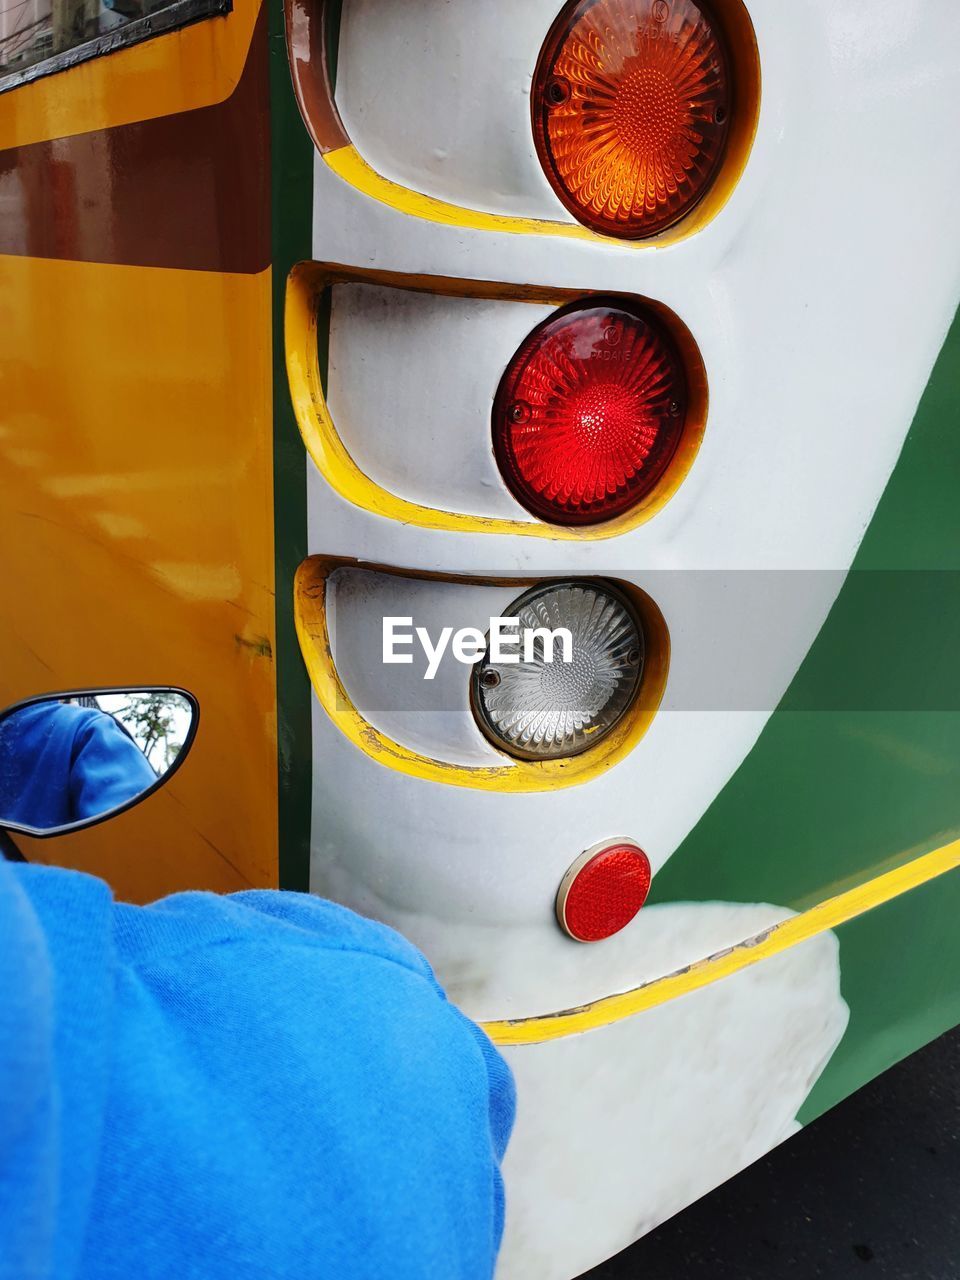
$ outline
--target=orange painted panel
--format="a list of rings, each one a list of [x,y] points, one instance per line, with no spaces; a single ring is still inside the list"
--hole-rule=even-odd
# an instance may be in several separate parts
[[[191,756],[169,786],[124,816],[89,832],[47,841],[21,841],[26,856],[104,873],[121,896],[141,900],[178,888],[232,889],[277,883],[277,787],[274,640],[270,274],[238,275],[0,256],[0,330],[4,336],[0,381],[0,546],[5,588],[0,596],[0,703],[69,685],[182,684],[201,702],[200,730]]]

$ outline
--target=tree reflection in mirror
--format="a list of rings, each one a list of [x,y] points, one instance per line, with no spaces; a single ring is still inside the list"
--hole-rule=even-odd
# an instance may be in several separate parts
[[[168,687],[131,690],[88,690],[50,695],[17,704],[0,713],[0,827],[30,835],[51,835],[85,827],[130,807],[162,783],[179,766],[194,737],[197,719],[197,702],[185,691]]]

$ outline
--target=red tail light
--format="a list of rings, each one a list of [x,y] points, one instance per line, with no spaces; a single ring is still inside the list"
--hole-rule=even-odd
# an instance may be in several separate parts
[[[576,218],[597,231],[624,238],[653,236],[682,218],[703,196],[720,168],[729,129],[733,97],[728,58],[720,31],[701,0],[578,0],[567,5],[556,21],[541,52],[532,93],[533,127],[540,160],[558,197]]]
[[[500,382],[493,409],[494,452],[505,481],[518,501],[543,521],[561,525],[583,525],[607,521],[632,509],[653,491],[668,468],[684,429],[688,395],[687,382],[680,354],[661,320],[641,305],[618,299],[589,299],[564,308],[535,328],[517,351]]]

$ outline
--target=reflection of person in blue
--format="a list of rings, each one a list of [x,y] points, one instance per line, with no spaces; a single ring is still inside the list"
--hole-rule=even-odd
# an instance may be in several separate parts
[[[157,775],[128,732],[109,715],[100,711],[53,700],[25,707],[0,723],[0,823],[16,823],[44,830],[99,816],[130,802],[156,783]]]

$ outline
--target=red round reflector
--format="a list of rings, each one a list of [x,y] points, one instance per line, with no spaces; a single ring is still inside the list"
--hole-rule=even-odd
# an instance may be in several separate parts
[[[537,517],[549,523],[572,526],[604,522],[627,512],[649,495],[667,470],[684,430],[688,396],[686,376],[680,354],[661,320],[640,304],[617,298],[592,298],[564,307],[535,328],[514,355],[500,382],[493,407],[493,449],[504,480],[516,499]]]
[[[576,218],[595,230],[623,238],[640,238],[656,234],[682,218],[704,195],[720,167],[728,134],[732,103],[730,75],[722,37],[703,0],[571,0],[556,20],[542,49],[534,80],[532,107],[535,141],[541,163],[558,197]]]
[[[560,925],[572,939],[582,942],[595,942],[610,937],[625,927],[642,907],[649,891],[651,880],[650,862],[642,849],[631,841],[622,840],[593,846],[574,862],[564,877],[557,895],[556,911]]]

